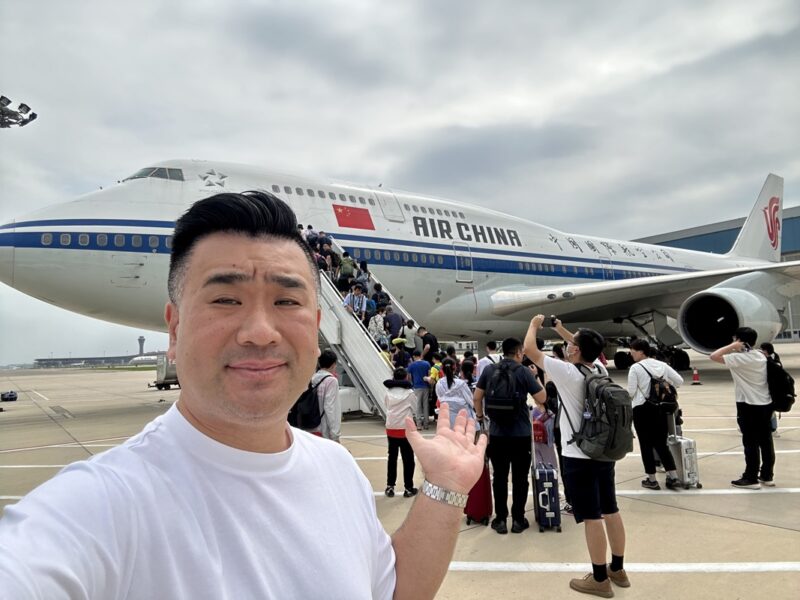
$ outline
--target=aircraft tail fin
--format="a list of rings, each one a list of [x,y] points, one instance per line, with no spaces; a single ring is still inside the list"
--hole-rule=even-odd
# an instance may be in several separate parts
[[[769,173],[752,210],[727,256],[734,258],[751,258],[774,262],[779,262],[781,253],[782,215],[782,206],[784,183],[783,178]]]

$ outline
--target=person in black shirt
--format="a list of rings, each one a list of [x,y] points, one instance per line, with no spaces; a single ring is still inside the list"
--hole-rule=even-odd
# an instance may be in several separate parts
[[[511,512],[513,533],[520,533],[529,527],[529,522],[524,516],[529,487],[529,474],[531,463],[532,439],[532,427],[530,414],[527,404],[527,395],[531,394],[537,404],[543,405],[546,399],[545,391],[529,368],[520,366],[523,356],[523,344],[518,338],[508,338],[502,343],[503,359],[499,364],[491,364],[482,370],[474,394],[476,417],[480,423],[484,422],[483,402],[485,393],[495,371],[501,365],[514,369],[515,391],[519,399],[519,406],[508,422],[498,423],[497,419],[490,421],[487,453],[494,468],[493,491],[495,506],[495,518],[490,525],[499,534],[507,534],[507,520],[508,474],[511,469],[513,491]]]
[[[423,346],[422,355],[423,353],[423,360],[426,360],[433,365],[432,355],[439,352],[439,344],[435,335],[429,332],[425,326],[420,325],[416,333],[421,337]]]

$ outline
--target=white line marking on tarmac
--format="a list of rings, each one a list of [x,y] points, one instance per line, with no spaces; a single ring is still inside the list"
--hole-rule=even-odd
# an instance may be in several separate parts
[[[718,563],[635,563],[625,562],[626,571],[636,573],[751,573],[778,572],[795,572],[800,571],[800,562],[740,562]],[[587,568],[587,563],[554,563],[496,562],[478,562],[452,561],[449,567],[449,571],[506,572],[533,573],[568,572],[585,572]]]
[[[701,489],[677,490],[627,490],[617,488],[616,495],[625,497],[636,496],[674,496],[733,495],[762,494],[769,494],[800,493],[800,488],[764,487],[760,489],[747,489],[731,488],[711,489],[705,488]],[[373,495],[377,497],[385,495],[383,491],[373,491]],[[511,496],[512,491],[509,487],[508,495]],[[527,495],[532,497],[532,491],[529,491]]]
[[[18,500],[22,499],[23,496],[0,496],[0,500]]]
[[[35,390],[31,390],[31,391],[39,396],[43,399],[48,402],[50,402],[50,399],[45,396],[37,391]]]
[[[684,432],[705,432],[728,431],[734,431],[738,432],[740,428],[736,427],[737,428],[717,428],[695,429],[683,429]],[[795,426],[793,427],[779,427],[780,431],[787,431],[800,429],[800,427]]]
[[[0,469],[16,469],[37,468],[62,468],[68,465],[0,465]]]

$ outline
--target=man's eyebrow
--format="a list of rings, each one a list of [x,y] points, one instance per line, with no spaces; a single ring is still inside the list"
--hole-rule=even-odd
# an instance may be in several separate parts
[[[241,272],[223,272],[210,275],[203,285],[204,288],[213,285],[229,285],[239,283],[245,283],[253,281],[253,276],[249,274]],[[267,283],[275,284],[285,288],[296,289],[307,289],[306,282],[300,278],[282,274],[273,274],[264,275]]]
[[[241,272],[224,272],[222,273],[217,273],[212,275],[204,282],[203,287],[207,287],[211,285],[227,285],[237,283],[247,282],[252,280],[252,276]]]

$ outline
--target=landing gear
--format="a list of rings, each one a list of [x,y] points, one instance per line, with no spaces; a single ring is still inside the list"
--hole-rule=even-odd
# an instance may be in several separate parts
[[[630,368],[633,363],[633,359],[629,352],[623,351],[617,351],[614,355],[613,359],[615,367],[619,370],[626,370]]]
[[[677,371],[686,371],[690,369],[690,359],[688,354],[685,350],[679,349],[675,349],[670,356],[669,361],[670,366]]]

